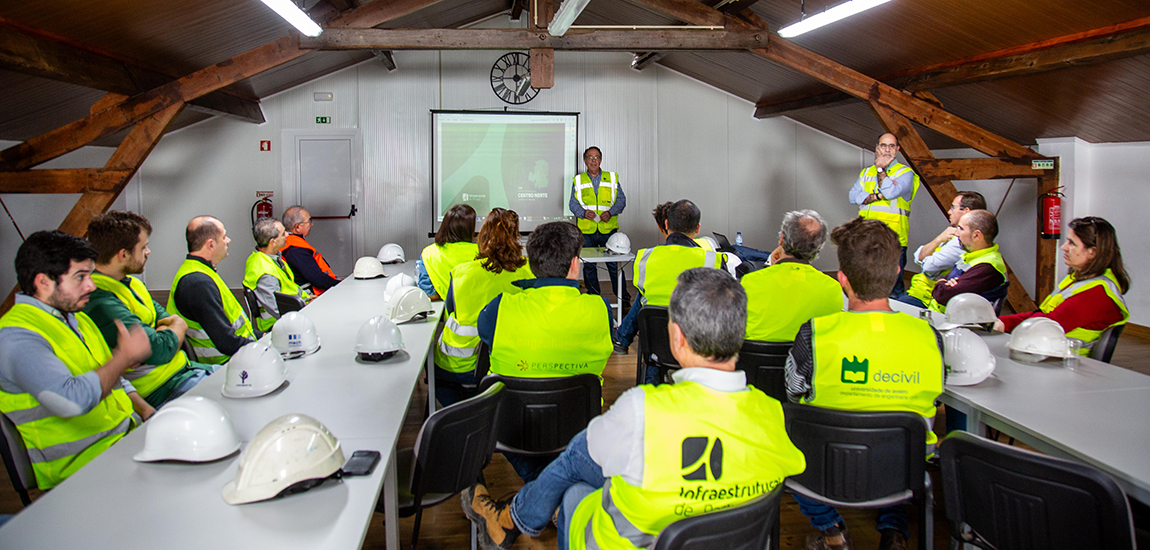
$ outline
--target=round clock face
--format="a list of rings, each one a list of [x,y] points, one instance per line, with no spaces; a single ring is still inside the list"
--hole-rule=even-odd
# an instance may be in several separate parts
[[[522,104],[534,99],[540,90],[530,87],[529,58],[528,54],[521,52],[512,52],[502,56],[496,61],[491,70],[491,85],[494,92],[500,99],[509,104]]]

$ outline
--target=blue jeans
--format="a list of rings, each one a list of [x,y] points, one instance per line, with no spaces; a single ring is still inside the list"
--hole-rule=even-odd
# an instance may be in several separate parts
[[[927,306],[919,299],[915,297],[910,295],[905,291],[893,299],[900,302],[917,307],[921,308],[926,309]]]
[[[834,507],[808,499],[798,494],[792,494],[798,504],[803,515],[809,518],[811,525],[821,531],[844,522],[843,518]],[[879,509],[876,525],[876,530],[894,529],[898,531],[905,537],[909,539],[909,533],[907,523],[907,513],[904,505],[896,505]]]
[[[552,516],[564,501],[564,495],[573,487],[580,483],[590,486],[593,490],[603,487],[605,480],[601,467],[591,459],[587,446],[585,429],[573,438],[564,452],[547,466],[534,481],[527,483],[515,496],[510,508],[510,513],[517,528],[522,532],[536,538],[551,520]],[[559,517],[561,548],[566,545],[566,519],[569,515]]]
[[[583,268],[584,283],[588,292],[592,294],[602,294],[597,273],[597,264],[584,261]],[[626,288],[626,280],[623,276],[623,286],[621,290],[617,281],[618,263],[611,262],[605,264],[608,271],[614,295],[626,302],[631,300]],[[584,247],[605,247],[610,236],[613,232],[606,234],[597,232],[584,235]]]
[[[905,285],[903,277],[903,274],[907,259],[907,247],[903,246],[901,249],[898,277],[893,288],[890,293],[890,298],[897,299],[905,292]]]
[[[642,308],[642,301],[637,301],[623,318],[615,333],[615,341],[626,346],[630,346],[636,336],[638,329],[637,323],[639,312]]]
[[[569,546],[568,543],[568,535],[570,527],[570,519],[579,505],[585,497],[593,493],[601,487],[595,487],[583,482],[578,482],[567,490],[564,494],[557,518],[558,542],[558,550],[567,550]]]
[[[766,252],[752,248],[734,244],[730,246],[734,249],[736,255],[744,262],[750,261],[765,262],[769,261],[770,257],[770,252]]]
[[[435,395],[436,400],[444,407],[449,406],[472,396],[474,392],[465,392],[461,385],[475,386],[477,383],[475,370],[460,373],[448,371],[436,366],[434,374],[436,382]]]

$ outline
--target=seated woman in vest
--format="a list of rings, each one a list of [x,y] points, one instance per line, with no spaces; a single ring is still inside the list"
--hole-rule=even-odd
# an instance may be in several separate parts
[[[433,300],[442,299],[446,294],[451,270],[456,266],[475,259],[477,252],[477,246],[472,240],[475,232],[476,212],[471,206],[464,204],[452,206],[445,214],[444,218],[435,236],[435,242],[423,249],[420,259],[416,261],[416,277],[418,286]]]
[[[1115,230],[1111,224],[1102,218],[1090,216],[1070,221],[1067,238],[1061,248],[1069,273],[1058,285],[1058,290],[1043,300],[1038,311],[1000,317],[994,326],[994,330],[1010,332],[1025,319],[1033,317],[1045,317],[1057,321],[1064,329],[1068,337],[1083,341],[1082,354],[1091,355],[1094,344],[1105,329],[1128,322],[1129,312],[1123,296],[1130,288],[1130,278],[1125,271]]]
[[[460,385],[472,386],[476,384],[475,369],[477,362],[476,349],[480,341],[477,325],[477,319],[482,309],[497,296],[504,293],[517,293],[521,289],[513,284],[516,280],[533,278],[519,243],[519,215],[514,211],[495,207],[487,217],[478,235],[478,253],[476,259],[459,265],[451,270],[445,302],[445,311],[448,317],[435,351],[436,377],[436,399],[445,407],[466,398]]]

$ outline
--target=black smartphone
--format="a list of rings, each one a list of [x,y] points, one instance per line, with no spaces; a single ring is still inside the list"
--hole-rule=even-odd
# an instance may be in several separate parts
[[[380,460],[381,456],[380,451],[364,450],[359,450],[354,452],[342,468],[342,475],[347,476],[353,476],[370,475]]]

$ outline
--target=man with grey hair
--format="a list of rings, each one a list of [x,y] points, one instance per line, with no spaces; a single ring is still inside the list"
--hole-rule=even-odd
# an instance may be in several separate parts
[[[595,418],[539,476],[511,497],[494,500],[483,485],[475,485],[462,494],[463,511],[477,525],[483,548],[509,548],[520,533],[537,537],[555,516],[561,549],[650,547],[661,530],[684,515],[702,512],[703,503],[715,509],[737,506],[780,485],[785,478],[805,470],[805,459],[786,434],[780,403],[747,384],[744,371],[734,370],[745,327],[746,294],[736,281],[721,270],[703,267],[682,271],[670,298],[668,330],[672,354],[681,366],[672,385],[642,385],[626,391],[607,412]]]
[[[310,285],[310,289],[316,296],[339,283],[340,281],[322,255],[306,239],[311,232],[313,224],[310,213],[300,205],[294,205],[285,210],[283,217],[283,225],[288,232],[286,243],[279,251],[293,271],[295,282],[301,286]]]
[[[811,266],[810,262],[817,258],[827,239],[827,226],[819,214],[812,210],[789,211],[784,217],[777,247],[771,254],[771,266],[746,275],[740,280],[748,296],[748,306],[746,339],[773,342],[792,342],[801,325],[813,318],[841,311],[843,307],[842,291],[837,281]]]
[[[312,298],[310,294],[295,283],[293,272],[280,255],[279,250],[284,247],[287,239],[285,227],[281,222],[271,218],[258,221],[252,232],[256,242],[256,250],[249,255],[246,261],[243,285],[255,292],[259,306],[258,316],[253,312],[256,324],[260,331],[269,332],[280,315],[275,293],[281,293],[297,297],[306,302]]]

